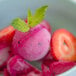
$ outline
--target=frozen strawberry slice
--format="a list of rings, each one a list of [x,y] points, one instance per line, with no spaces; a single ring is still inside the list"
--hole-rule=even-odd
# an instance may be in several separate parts
[[[14,76],[33,76],[31,74],[41,75],[41,72],[37,69],[22,59],[18,56],[16,56],[12,57],[8,62],[7,65],[8,73],[9,71],[10,75]],[[31,75],[29,75],[29,74],[30,74]]]
[[[63,61],[76,61],[76,41],[74,35],[73,35],[68,31],[64,29],[58,29],[60,30],[56,30],[53,34],[51,43],[51,47],[52,47],[50,52],[52,52],[52,53],[55,58],[55,59]]]
[[[10,55],[9,51],[10,53],[10,44],[11,46],[13,35],[14,37],[15,29],[11,26],[9,26],[4,29],[0,31],[0,71],[6,64],[6,62],[10,56],[9,53]]]
[[[11,26],[9,26],[4,29],[0,31],[0,46],[6,44],[4,45],[10,45],[12,41],[13,35],[14,37],[15,29]],[[2,47],[0,47],[0,48],[1,48]]]

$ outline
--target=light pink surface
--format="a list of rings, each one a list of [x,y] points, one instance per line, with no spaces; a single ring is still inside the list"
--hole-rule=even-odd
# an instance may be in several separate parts
[[[45,26],[45,27],[51,34],[52,31],[51,26],[49,22],[45,20],[43,20],[40,24],[44,26]]]

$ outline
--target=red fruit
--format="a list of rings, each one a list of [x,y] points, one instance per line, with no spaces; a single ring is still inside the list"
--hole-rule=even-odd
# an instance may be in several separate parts
[[[7,69],[4,69],[4,76],[10,76]]]
[[[28,63],[18,56],[16,56],[12,57],[8,62],[7,65],[7,69],[10,74],[10,75],[14,76],[33,76],[35,74],[35,75],[39,75],[40,76],[41,74],[41,72],[37,69]],[[30,74],[31,75],[29,75],[29,74]],[[33,74],[33,75],[32,75],[32,74]]]
[[[51,51],[49,52],[53,52],[52,53],[55,58],[55,59],[63,61],[76,61],[76,49],[75,40],[76,42],[74,35],[72,34],[68,31],[64,29],[58,29],[60,30],[56,30],[54,33],[52,37],[51,46]]]
[[[43,62],[48,63],[45,61],[56,61],[50,53],[50,50],[48,53],[43,59],[42,59],[38,61]]]
[[[42,65],[42,72],[43,76],[55,76],[53,73],[53,71],[43,64]]]
[[[76,63],[74,62],[54,62],[50,64],[50,70],[52,70],[55,75],[57,75],[65,72],[69,70],[75,66],[76,66]]]
[[[0,30],[0,49],[2,45],[10,45],[12,41],[13,35],[14,37],[15,29],[11,26],[7,26],[9,27],[4,28],[6,29]]]
[[[45,59],[42,63],[47,66],[49,67],[51,63],[56,62],[54,60],[48,59],[46,61]]]
[[[9,51],[10,53],[10,46],[12,42],[12,39],[14,35],[15,31],[13,27],[12,26],[8,26],[8,27],[0,31],[0,69],[1,69],[5,66],[7,61],[10,56]]]

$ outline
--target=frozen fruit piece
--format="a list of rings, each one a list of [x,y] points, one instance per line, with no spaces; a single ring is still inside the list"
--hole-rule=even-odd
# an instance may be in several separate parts
[[[14,37],[15,29],[11,26],[9,26],[1,30],[0,31],[0,48],[1,46],[2,45],[10,45],[12,41],[13,35]]]
[[[53,74],[56,75],[60,74],[69,70],[75,66],[76,66],[76,62],[71,62],[65,61],[67,62],[62,61],[64,62],[54,60],[48,59],[47,59],[43,61],[42,64],[43,65],[47,67],[51,70],[52,70]]]
[[[32,73],[30,74],[34,73],[38,75],[39,74],[41,74],[41,72],[37,69],[25,61],[20,57],[19,56],[15,56],[13,57],[8,61],[7,65],[8,73],[9,71],[10,75],[15,76],[33,76],[28,74]]]
[[[51,35],[50,34],[45,27],[39,24],[40,25],[35,26],[37,27],[31,28],[29,32],[24,32],[26,33],[18,31],[15,32],[15,37],[14,35],[12,46],[12,50],[21,56],[25,59],[29,60],[30,61],[38,60],[44,57],[48,52],[50,47],[50,43]]]
[[[4,48],[0,49],[0,66],[4,65],[4,63],[8,60],[10,48],[5,46]]]
[[[43,62],[44,62],[48,60],[51,61],[56,61],[52,55],[51,53],[50,55],[50,50],[45,57],[38,61]]]
[[[58,61],[54,59],[52,55],[52,53],[51,55],[49,50],[48,54],[40,61],[45,65],[48,66],[53,62]]]
[[[42,62],[42,63],[47,66],[50,67],[50,64],[56,61],[49,59],[47,59]]]
[[[10,76],[7,69],[5,67],[4,72],[4,76]]]
[[[51,50],[50,53],[51,51],[53,55],[57,60],[66,61],[76,61],[76,51],[75,38],[73,34],[68,31],[64,29],[58,29],[60,30],[56,30],[53,34],[51,44]]]
[[[42,63],[42,65],[43,65],[48,68],[49,68],[50,71],[52,71],[52,74],[57,75],[65,72],[71,69],[75,66],[76,66],[76,63],[74,62],[66,62],[54,61],[47,60],[47,61]]]
[[[56,75],[63,73],[69,70],[75,66],[76,66],[76,63],[74,62],[54,62],[50,64],[50,69],[52,69],[53,73]]]
[[[53,69],[49,69],[48,67],[43,64],[42,65],[42,72],[43,76],[56,76],[53,74],[53,70],[52,72]]]

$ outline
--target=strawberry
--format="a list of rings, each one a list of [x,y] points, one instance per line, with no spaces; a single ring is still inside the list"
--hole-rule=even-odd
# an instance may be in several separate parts
[[[54,57],[55,59],[63,61],[76,61],[76,49],[75,40],[76,42],[74,35],[65,29],[58,29],[60,30],[56,30],[53,34],[51,42],[51,51],[50,51]]]
[[[4,68],[6,64],[6,61],[11,57],[9,51],[10,53],[10,44],[11,46],[13,35],[14,37],[15,30],[12,26],[8,26],[8,27],[0,31],[0,70]]]
[[[7,26],[9,27],[4,28],[6,29],[0,30],[0,47],[1,49],[1,45],[10,45],[15,32],[15,29],[11,26]]]

